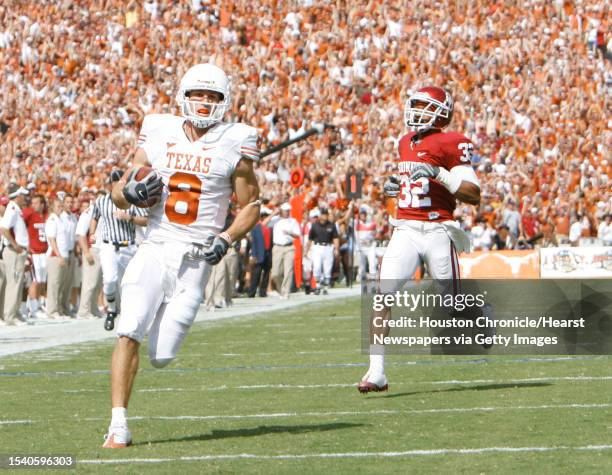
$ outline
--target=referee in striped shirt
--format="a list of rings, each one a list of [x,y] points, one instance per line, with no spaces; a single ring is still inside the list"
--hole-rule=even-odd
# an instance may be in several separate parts
[[[136,252],[135,238],[136,234],[136,226],[146,226],[148,219],[146,210],[133,206],[126,210],[121,210],[112,202],[111,194],[109,193],[97,198],[94,204],[89,236],[94,236],[97,227],[100,222],[102,226],[101,237],[102,241],[99,245],[100,264],[102,269],[103,291],[107,304],[107,317],[104,325],[105,329],[111,331],[114,327],[114,321],[118,312],[119,286],[125,270],[129,262]],[[111,173],[110,180],[111,184],[119,180],[124,173],[120,170],[115,170]]]

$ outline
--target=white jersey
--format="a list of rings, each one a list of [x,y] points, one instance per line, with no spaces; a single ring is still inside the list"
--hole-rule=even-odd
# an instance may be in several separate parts
[[[217,123],[199,139],[193,142],[188,139],[183,129],[184,118],[168,114],[152,114],[145,116],[138,141],[152,167],[161,175],[164,185],[162,197],[159,203],[149,209],[149,220],[145,239],[154,242],[174,241],[204,244],[223,229],[232,193],[232,175],[242,157],[256,161],[259,159],[258,135],[255,128],[239,123]]]
[[[12,233],[15,240],[18,245],[27,249],[29,246],[29,237],[21,209],[14,201],[10,201],[7,206],[4,215],[0,220],[0,228],[8,229]],[[0,240],[4,239],[5,244],[9,244],[7,239],[0,236]]]
[[[355,227],[356,240],[359,247],[368,247],[372,245],[375,239],[376,225],[375,221],[366,221],[358,220]]]

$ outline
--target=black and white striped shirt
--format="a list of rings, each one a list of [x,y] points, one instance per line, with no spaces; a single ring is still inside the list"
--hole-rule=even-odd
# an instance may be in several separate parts
[[[114,213],[121,210],[112,202],[110,193],[97,198],[94,204],[92,218],[98,221],[102,226],[102,237],[103,241],[114,243],[129,242],[134,242],[135,238],[135,225],[132,221],[122,220],[115,218]],[[142,217],[147,216],[147,212],[141,208],[131,206],[127,211],[131,216],[136,217],[140,216]]]

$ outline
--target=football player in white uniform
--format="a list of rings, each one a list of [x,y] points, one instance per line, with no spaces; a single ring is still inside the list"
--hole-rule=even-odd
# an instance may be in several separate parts
[[[158,202],[149,208],[149,222],[145,239],[127,268],[122,283],[122,314],[117,327],[118,338],[112,357],[111,380],[112,418],[103,448],[124,448],[132,443],[127,424],[127,408],[138,366],[138,350],[147,330],[149,330],[149,357],[153,366],[162,368],[173,360],[193,322],[200,305],[211,267],[220,261],[232,243],[246,235],[259,219],[259,190],[253,167],[259,157],[258,136],[255,128],[239,123],[222,122],[222,118],[230,106],[230,85],[227,75],[219,68],[210,64],[199,64],[189,69],[181,79],[177,99],[183,117],[166,114],[149,115],[144,118],[133,168],[113,187],[112,196],[117,207],[124,209],[133,204],[142,206],[159,198]],[[241,209],[230,228],[221,233],[233,192]],[[139,181],[133,178],[137,169],[143,165],[155,169]]]

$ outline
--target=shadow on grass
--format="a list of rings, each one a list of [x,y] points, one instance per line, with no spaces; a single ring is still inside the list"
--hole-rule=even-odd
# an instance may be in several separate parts
[[[182,442],[203,441],[216,440],[229,438],[252,437],[265,435],[282,433],[287,434],[299,434],[315,432],[323,432],[343,429],[347,429],[364,426],[364,424],[354,423],[330,423],[328,424],[304,425],[278,426],[280,425],[266,426],[260,426],[252,428],[227,430],[214,430],[208,433],[165,439],[144,441],[139,443],[134,443],[134,446],[141,446],[151,444],[157,444],[175,442]]]
[[[441,390],[421,391],[406,392],[389,394],[382,396],[378,396],[381,398],[392,398],[424,394],[431,394],[452,392],[471,391],[480,391],[504,389],[518,389],[525,388],[544,387],[551,386],[553,383],[539,382],[528,382],[526,383],[507,383],[501,384],[479,385],[455,387]]]

